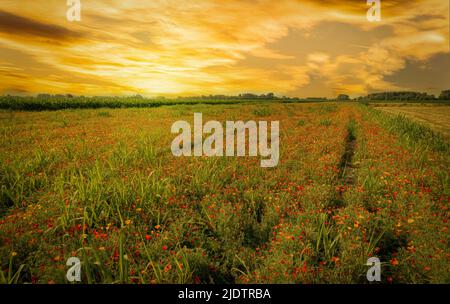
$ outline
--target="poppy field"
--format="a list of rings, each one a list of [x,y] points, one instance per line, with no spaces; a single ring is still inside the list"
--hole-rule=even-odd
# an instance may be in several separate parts
[[[377,256],[381,262],[381,283],[450,283],[450,261],[448,223],[450,200],[450,141],[426,126],[402,116],[383,112],[369,106],[352,102],[290,103],[255,102],[236,104],[184,104],[146,108],[70,109],[32,112],[0,110],[0,283],[67,283],[67,261],[71,256],[81,259],[81,283],[123,283],[146,284],[175,283],[302,283],[367,283],[367,259]],[[202,113],[204,120],[280,121],[280,157],[277,167],[261,168],[260,157],[174,157],[170,149],[172,140],[171,125],[178,120],[193,122],[193,112]]]

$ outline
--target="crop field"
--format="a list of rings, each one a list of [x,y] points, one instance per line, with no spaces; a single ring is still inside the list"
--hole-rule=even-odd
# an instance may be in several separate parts
[[[377,256],[381,261],[382,283],[450,283],[450,260],[448,223],[450,196],[450,143],[448,138],[406,117],[388,114],[368,106],[355,103],[284,103],[257,102],[248,104],[186,104],[148,108],[129,108],[71,109],[36,112],[1,110],[0,118],[0,283],[66,283],[67,261],[70,257],[80,258],[82,265],[82,283],[366,283],[367,259]],[[178,120],[193,121],[195,111],[202,113],[204,120],[280,121],[280,159],[277,167],[260,168],[259,157],[174,157],[170,148],[175,135],[171,133],[171,125]],[[450,114],[434,107],[425,112],[422,108],[407,107],[400,111],[419,118],[448,122]],[[397,112],[397,108],[391,107],[387,110]]]
[[[394,106],[380,107],[379,109],[383,111],[397,115],[405,115],[419,122],[424,124],[450,138],[450,106]]]

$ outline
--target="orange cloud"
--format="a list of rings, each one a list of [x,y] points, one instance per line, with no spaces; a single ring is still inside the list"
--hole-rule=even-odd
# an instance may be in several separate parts
[[[69,93],[88,95],[107,94],[180,95],[203,94],[233,94],[245,91],[262,92],[272,91],[282,95],[302,95],[302,90],[307,90],[309,95],[323,96],[323,86],[329,93],[348,92],[355,95],[377,90],[400,89],[415,89],[385,80],[387,76],[394,75],[405,68],[407,62],[421,66],[435,56],[449,53],[448,10],[449,4],[440,0],[394,1],[382,0],[382,22],[371,23],[366,20],[366,1],[355,0],[299,1],[236,1],[203,0],[192,2],[166,1],[137,1],[102,0],[82,1],[82,22],[68,22],[65,17],[67,7],[64,0],[49,0],[44,3],[28,0],[20,1],[4,0],[0,6],[0,75],[3,80],[0,84],[0,93],[13,89],[31,94],[40,92]],[[302,35],[301,41],[285,44],[296,32]],[[314,84],[319,77],[322,84]],[[323,30],[328,34],[322,39]]]

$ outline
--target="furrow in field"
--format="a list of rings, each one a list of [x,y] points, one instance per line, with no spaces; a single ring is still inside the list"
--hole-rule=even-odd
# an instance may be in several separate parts
[[[339,217],[343,223],[354,222],[354,227],[349,230],[347,239],[358,240],[367,247],[365,258],[376,256],[382,260],[382,282],[436,282],[443,279],[449,268],[445,261],[448,241],[446,234],[448,227],[445,212],[448,207],[448,191],[442,179],[442,166],[447,161],[441,154],[429,151],[427,147],[409,146],[408,139],[401,139],[399,135],[390,133],[381,126],[380,120],[384,116],[373,116],[362,107],[362,117],[360,131],[361,137],[358,141],[358,148],[354,160],[359,163],[356,187],[346,195],[350,204],[348,212],[341,213]],[[351,248],[351,243],[344,245]],[[363,257],[360,263],[364,263]]]

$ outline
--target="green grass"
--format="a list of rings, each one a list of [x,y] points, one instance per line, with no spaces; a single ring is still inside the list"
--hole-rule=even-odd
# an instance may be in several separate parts
[[[383,114],[375,109],[370,109],[371,113],[379,120],[381,124],[389,130],[389,131],[399,135],[412,145],[420,146],[429,149],[437,151],[450,153],[450,142],[440,134],[436,132],[431,128],[413,120],[402,114],[390,115]]]
[[[208,105],[224,105],[247,104],[263,105],[277,103],[287,104],[304,103],[311,102],[307,100],[280,98],[272,100],[265,100],[238,98],[215,99],[211,98],[153,98],[131,97],[106,97],[108,96],[84,97],[79,96],[73,97],[60,96],[44,97],[0,96],[0,109],[18,111],[51,111],[67,109],[91,109],[108,108],[112,109],[121,108],[151,108],[164,106],[187,105],[197,105],[201,104]],[[262,116],[268,115],[263,108]],[[325,111],[327,111],[327,106],[324,107]]]
[[[238,100],[217,100],[199,99],[195,100],[161,99],[153,99],[129,97],[118,98],[116,97],[74,97],[70,98],[64,97],[52,97],[48,98],[34,97],[0,96],[0,109],[30,111],[58,110],[67,109],[74,109],[123,108],[150,108],[171,105],[185,105],[206,104],[210,105],[217,104],[234,104],[247,103],[252,101]]]
[[[328,126],[332,125],[332,121],[329,119],[322,119],[324,120],[320,120],[319,124],[320,126],[324,126],[328,127]]]

